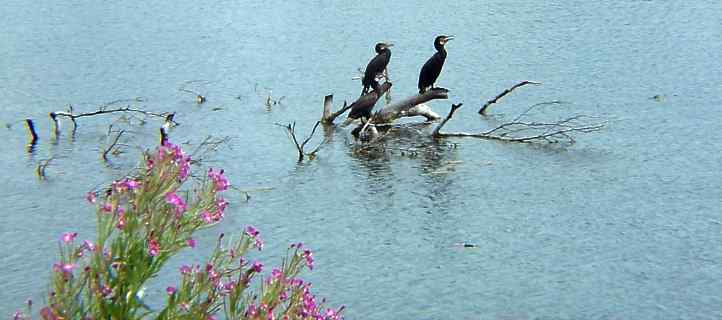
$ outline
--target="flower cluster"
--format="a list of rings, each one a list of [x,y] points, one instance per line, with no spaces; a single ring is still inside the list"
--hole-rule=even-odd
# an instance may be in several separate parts
[[[259,260],[252,261],[245,257],[254,248],[260,250],[265,246],[260,233],[254,226],[247,226],[236,240],[223,244],[223,233],[219,238],[216,248],[204,264],[184,265],[180,267],[180,284],[166,287],[167,304],[155,314],[148,314],[142,295],[144,284],[158,274],[168,259],[183,249],[196,247],[195,232],[221,221],[229,203],[219,194],[230,187],[223,170],[209,170],[207,183],[196,190],[192,199],[180,188],[190,173],[190,159],[180,147],[165,141],[155,153],[145,155],[145,170],[137,176],[114,181],[108,191],[101,194],[90,192],[86,194],[86,201],[96,206],[97,230],[96,239],[76,243],[77,232],[65,232],[60,237],[60,258],[54,263],[47,303],[39,312],[41,319],[141,319],[149,316],[166,319],[214,319],[221,310],[227,319],[291,319],[338,320],[343,307],[336,309],[322,307],[325,300],[318,301],[310,291],[311,285],[298,277],[303,268],[313,269],[313,253],[300,243],[291,245],[289,252],[281,267],[272,268],[269,276],[264,279],[264,264]],[[23,312],[17,311],[13,319],[27,319]],[[253,290],[254,279],[259,279],[261,285],[258,291]]]

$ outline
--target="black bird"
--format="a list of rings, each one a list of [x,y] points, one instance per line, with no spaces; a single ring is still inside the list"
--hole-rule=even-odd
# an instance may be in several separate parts
[[[434,45],[437,51],[422,67],[419,77],[418,87],[420,93],[424,93],[430,86],[433,89],[434,84],[441,72],[447,53],[444,46],[448,41],[453,39],[453,36],[440,35],[435,38]]]
[[[351,105],[351,109],[348,115],[348,118],[353,119],[357,119],[361,118],[362,120],[366,119],[366,121],[371,118],[373,109],[380,96],[387,91],[388,91],[392,84],[389,82],[385,82],[379,86],[371,92],[363,95],[356,101]]]
[[[393,44],[387,43],[377,43],[375,46],[375,50],[377,54],[368,64],[365,70],[363,79],[362,80],[363,88],[362,95],[368,92],[369,87],[377,91],[379,85],[376,80],[376,76],[385,70],[391,58],[391,52],[389,48],[393,46]]]

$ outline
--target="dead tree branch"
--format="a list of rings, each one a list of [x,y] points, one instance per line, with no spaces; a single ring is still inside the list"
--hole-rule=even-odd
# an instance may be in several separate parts
[[[439,125],[433,130],[432,135],[434,137],[440,137],[440,130],[451,118],[456,111],[457,110],[464,104],[462,103],[458,103],[460,104],[452,104],[449,114],[445,117]]]
[[[419,93],[414,95],[390,104],[379,110],[376,119],[377,122],[384,123],[392,122],[401,117],[420,115],[424,115],[427,119],[431,118],[435,120],[442,118],[429,109],[427,106],[428,110],[424,108],[419,108],[412,110],[415,107],[435,99],[448,99],[448,90],[443,88],[433,88],[423,93]]]
[[[571,144],[576,142],[573,134],[580,133],[588,133],[602,130],[606,125],[607,121],[595,122],[586,120],[594,118],[586,115],[576,115],[552,122],[522,121],[522,118],[535,108],[550,103],[541,103],[532,106],[516,117],[510,122],[504,123],[492,129],[478,133],[456,132],[446,133],[440,132],[444,125],[452,118],[454,113],[461,105],[452,105],[450,112],[444,120],[433,130],[433,137],[469,137],[508,142],[531,143],[539,142],[554,143],[565,142]]]
[[[317,121],[308,137],[301,143],[299,143],[295,130],[295,122],[290,123],[286,125],[276,123],[276,125],[285,128],[288,136],[294,144],[298,152],[298,162],[302,162],[305,157],[309,157],[309,160],[313,160],[316,156],[317,151],[328,141],[326,140],[322,141],[316,148],[309,152],[305,151],[306,144],[311,140],[321,122],[322,121]]]
[[[494,99],[488,101],[479,109],[478,113],[481,115],[485,115],[488,107],[492,104],[497,103],[501,98],[510,93],[517,88],[521,87],[522,86],[530,84],[537,85],[541,85],[541,83],[539,82],[525,80],[505,90],[501,93],[497,95]]]
[[[341,109],[333,113],[331,109],[333,102],[333,95],[327,95],[324,99],[324,109],[321,121],[324,124],[332,124],[335,119],[343,114],[347,111],[353,108],[366,108],[373,107],[384,93],[388,92],[392,85],[390,82],[384,82],[379,88],[379,93],[374,90],[361,96],[349,106],[345,103]]]
[[[55,124],[55,127],[58,128],[58,124],[57,117],[65,117],[70,119],[73,124],[73,131],[75,131],[77,127],[77,119],[79,118],[122,112],[140,113],[146,116],[150,116],[162,118],[167,122],[177,125],[177,124],[173,119],[173,113],[166,112],[158,113],[130,107],[131,106],[120,107],[112,109],[108,109],[107,106],[103,106],[95,111],[83,113],[74,113],[71,105],[67,111],[51,112],[49,115]]]

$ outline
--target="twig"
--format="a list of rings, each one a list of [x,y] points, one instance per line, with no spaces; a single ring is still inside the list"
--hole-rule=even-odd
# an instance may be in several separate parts
[[[208,135],[203,139],[193,151],[189,153],[191,159],[191,163],[194,164],[200,163],[206,161],[206,157],[211,153],[216,151],[222,146],[229,143],[231,140],[231,136],[226,136],[218,138]]]
[[[492,104],[497,103],[499,99],[510,93],[517,88],[521,87],[522,86],[530,84],[537,85],[541,85],[541,83],[539,82],[525,80],[505,90],[494,98],[494,99],[488,101],[479,109],[478,113],[485,116],[487,108]]]
[[[441,128],[452,118],[454,113],[461,105],[453,105],[448,115],[433,132],[433,137],[470,137],[508,142],[529,143],[536,142],[557,143],[561,141],[565,141],[571,144],[576,143],[573,133],[587,133],[599,131],[606,126],[607,121],[586,123],[580,121],[591,117],[583,115],[576,115],[553,122],[532,122],[522,121],[521,118],[528,114],[531,110],[541,105],[549,104],[551,103],[542,103],[533,105],[516,117],[510,122],[504,123],[496,127],[486,131],[478,133],[455,132],[451,133],[446,133],[440,132]]]

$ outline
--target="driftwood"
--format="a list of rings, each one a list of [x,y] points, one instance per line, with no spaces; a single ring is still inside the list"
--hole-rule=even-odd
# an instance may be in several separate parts
[[[446,117],[433,131],[433,136],[437,138],[448,137],[469,137],[508,142],[531,143],[540,142],[551,143],[566,142],[571,144],[575,142],[573,134],[578,133],[587,133],[599,131],[605,127],[606,122],[589,122],[584,120],[593,118],[585,115],[575,115],[558,121],[550,122],[521,121],[528,113],[539,106],[551,104],[552,103],[539,103],[532,106],[509,122],[500,125],[489,130],[477,133],[455,132],[445,133],[440,131],[447,122],[452,118],[454,114],[461,106],[461,104],[452,105],[450,112]]]
[[[442,118],[423,103],[437,99],[448,99],[448,90],[443,88],[433,88],[423,93],[419,93],[390,104],[378,111],[375,117],[375,123],[389,123],[401,117],[407,117],[420,115],[425,117],[429,120],[437,120]]]
[[[487,110],[490,105],[498,102],[501,98],[510,93],[517,88],[521,87],[522,86],[530,84],[537,85],[541,85],[541,83],[539,82],[525,80],[505,90],[501,93],[491,100],[487,101],[479,110],[478,113],[481,115],[485,115]]]

